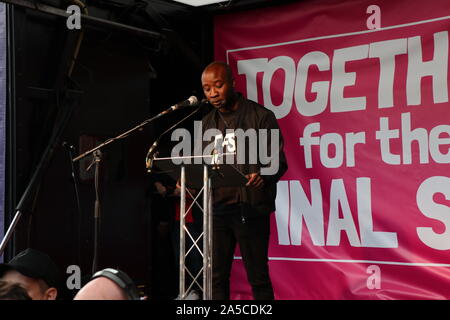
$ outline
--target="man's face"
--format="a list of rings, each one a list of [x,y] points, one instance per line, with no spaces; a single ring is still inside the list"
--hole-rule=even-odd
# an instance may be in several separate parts
[[[53,297],[49,295],[47,291],[52,290],[50,289],[46,290],[42,287],[46,285],[40,280],[28,277],[14,270],[9,270],[3,275],[2,280],[11,283],[17,283],[25,289],[32,300],[53,300]]]
[[[203,73],[201,78],[203,90],[206,97],[211,105],[212,105],[217,109],[228,109],[232,107],[230,104],[232,103],[232,96],[234,92],[233,84],[233,80],[228,78],[226,71],[224,67],[220,65],[213,65],[206,69]]]

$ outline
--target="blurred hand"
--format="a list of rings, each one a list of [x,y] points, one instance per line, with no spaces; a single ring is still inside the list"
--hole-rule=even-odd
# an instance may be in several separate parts
[[[157,182],[154,183],[156,189],[158,193],[159,194],[164,197],[167,193],[167,191],[166,187],[161,184],[163,183]]]
[[[173,195],[178,196],[182,195],[181,194],[181,187],[180,180],[178,180],[176,186],[175,191],[174,189]],[[197,194],[198,190],[189,188],[185,188],[194,196]],[[189,195],[186,191],[186,196],[190,196]]]
[[[247,175],[246,176],[248,180],[246,186],[249,187],[257,189],[261,189],[264,185],[264,181],[259,174],[260,173],[252,173]]]
[[[173,195],[179,197],[181,193],[181,187],[179,187],[178,184],[174,190]]]

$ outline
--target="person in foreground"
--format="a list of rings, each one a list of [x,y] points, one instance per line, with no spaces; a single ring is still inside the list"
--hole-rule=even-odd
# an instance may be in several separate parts
[[[245,174],[248,180],[247,185],[240,187],[221,187],[213,190],[213,255],[212,262],[213,274],[212,295],[213,299],[230,299],[230,275],[236,243],[239,245],[248,280],[251,286],[254,299],[261,299],[270,300],[275,298],[269,273],[268,260],[268,251],[270,231],[270,215],[275,209],[276,184],[287,169],[287,164],[283,149],[283,139],[274,113],[257,103],[244,98],[242,94],[235,90],[235,81],[233,77],[231,68],[223,62],[213,62],[204,69],[201,78],[202,86],[205,96],[213,108],[202,120],[203,132],[212,128],[218,129],[218,134],[213,137],[213,143],[219,147],[221,152],[228,153],[245,149],[245,163],[239,163],[239,158],[235,158],[236,169]],[[239,138],[236,129],[246,130],[251,129],[257,132],[268,131],[267,150],[277,150],[270,155],[270,162],[263,164],[258,151],[252,150],[252,143],[260,146],[261,141],[251,141],[243,148],[239,147],[246,142]],[[277,169],[269,175],[261,173],[263,168],[272,166]],[[271,130],[276,131],[278,138],[271,141]],[[258,156],[258,160],[254,162],[247,160],[253,156]]]
[[[58,268],[51,258],[46,254],[40,251],[30,248],[28,248],[15,256],[9,263],[0,264],[0,280],[12,284],[16,284],[25,289],[29,297],[33,300],[56,300],[58,295],[58,290],[60,278],[60,274]]]
[[[28,294],[26,290],[19,284],[15,283],[12,283],[0,280],[0,300],[31,300],[31,298]]]
[[[132,280],[127,274],[120,270],[110,268],[106,268],[95,273],[89,282],[81,288],[75,296],[73,300],[140,300],[137,288]]]

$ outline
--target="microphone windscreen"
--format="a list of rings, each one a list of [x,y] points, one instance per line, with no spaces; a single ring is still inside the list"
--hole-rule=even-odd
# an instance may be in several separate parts
[[[191,96],[189,99],[188,97],[189,105],[197,105],[198,103],[198,98],[195,96]]]

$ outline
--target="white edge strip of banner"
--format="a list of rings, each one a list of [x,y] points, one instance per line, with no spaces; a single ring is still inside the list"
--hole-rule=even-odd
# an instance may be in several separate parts
[[[286,42],[257,46],[243,48],[231,49],[226,51],[227,64],[229,61],[229,53],[240,51],[266,48],[293,44],[311,41],[327,39],[355,35],[365,34],[367,33],[383,31],[393,29],[405,27],[434,22],[450,19],[450,16],[445,16],[443,17],[435,18],[427,20],[420,21],[392,26],[376,29],[360,31],[348,33],[333,35],[324,36],[311,38],[308,39],[296,40]]]
[[[274,257],[269,257],[269,261],[282,261],[305,262],[322,262],[345,263],[352,263],[375,264],[394,265],[403,266],[407,266],[430,267],[450,267],[450,264],[432,263],[425,263],[403,262],[388,261],[366,260],[362,260],[340,259],[323,259],[301,258]],[[234,260],[242,260],[242,256],[234,256]]]

